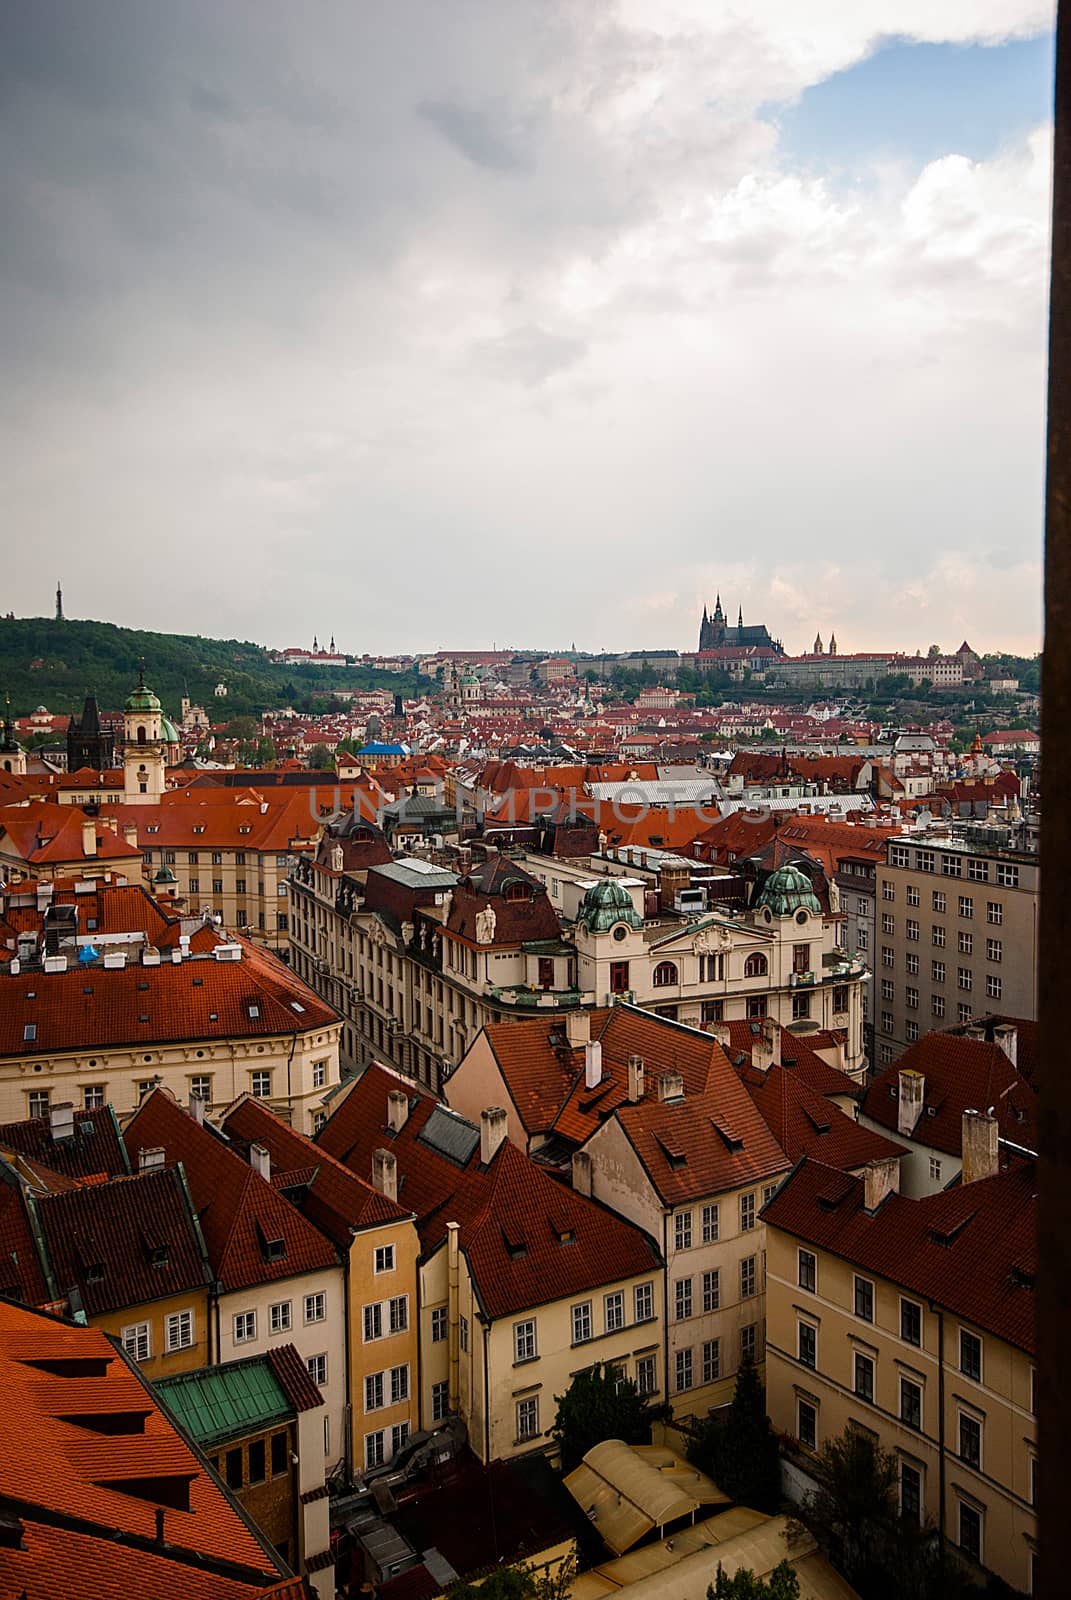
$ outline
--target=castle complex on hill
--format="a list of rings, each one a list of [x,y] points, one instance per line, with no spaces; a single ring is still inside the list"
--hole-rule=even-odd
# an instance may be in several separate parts
[[[744,627],[741,608],[738,615],[738,624],[734,627],[728,626],[722,607],[719,593],[713,614],[709,614],[704,606],[699,638],[698,651],[704,652],[726,648],[757,648],[778,655],[785,655],[782,641],[773,639],[765,625]]]

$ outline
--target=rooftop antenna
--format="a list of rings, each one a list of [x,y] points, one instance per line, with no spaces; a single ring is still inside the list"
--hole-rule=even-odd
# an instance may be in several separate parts
[[[62,598],[62,590],[60,581],[58,579],[56,593],[56,621],[60,622],[64,620]]]

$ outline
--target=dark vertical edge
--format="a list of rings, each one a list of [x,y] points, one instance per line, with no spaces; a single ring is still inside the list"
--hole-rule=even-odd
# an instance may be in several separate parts
[[[1071,1341],[1071,1074],[1064,1038],[1064,1007],[1068,984],[1068,929],[1066,909],[1071,903],[1071,828],[1062,812],[1062,797],[1071,794],[1071,631],[1068,626],[1071,584],[1071,6],[1067,0],[1058,9],[1057,31],[1049,352],[1045,558],[1045,633],[1042,684],[1042,763],[1041,926],[1038,969],[1040,1035],[1041,1148],[1039,1168],[1038,1381],[1038,1423],[1041,1464],[1040,1505],[1041,1593],[1054,1599],[1067,1593],[1066,1479],[1064,1453],[1071,1434],[1071,1386],[1064,1366]]]

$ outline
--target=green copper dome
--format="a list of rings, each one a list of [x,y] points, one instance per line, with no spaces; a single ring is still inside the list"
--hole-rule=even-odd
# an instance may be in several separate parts
[[[161,717],[161,739],[163,742],[175,744],[180,743],[179,735],[173,723],[165,715]]]
[[[139,679],[138,684],[126,701],[125,710],[129,713],[141,712],[146,713],[160,713],[162,708],[159,699],[146,685],[144,679],[144,667],[139,668]]]
[[[616,924],[624,923],[635,929],[642,929],[642,918],[636,911],[629,893],[618,880],[612,877],[605,877],[586,892],[579,910],[579,919],[588,931],[593,933],[606,932]]]
[[[786,864],[770,874],[756,901],[756,906],[769,908],[775,916],[788,916],[801,909],[821,916],[821,906],[808,876],[797,866]]]
[[[154,884],[173,884],[177,882],[177,877],[173,870],[167,865],[163,865],[155,874],[153,880]]]

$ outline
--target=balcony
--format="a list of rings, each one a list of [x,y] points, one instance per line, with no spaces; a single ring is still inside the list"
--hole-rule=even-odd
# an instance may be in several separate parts
[[[506,986],[488,985],[486,991],[488,998],[500,1004],[512,1006],[519,1010],[554,1009],[575,1010],[585,1006],[595,1006],[594,992],[545,990],[532,989],[525,986]]]

